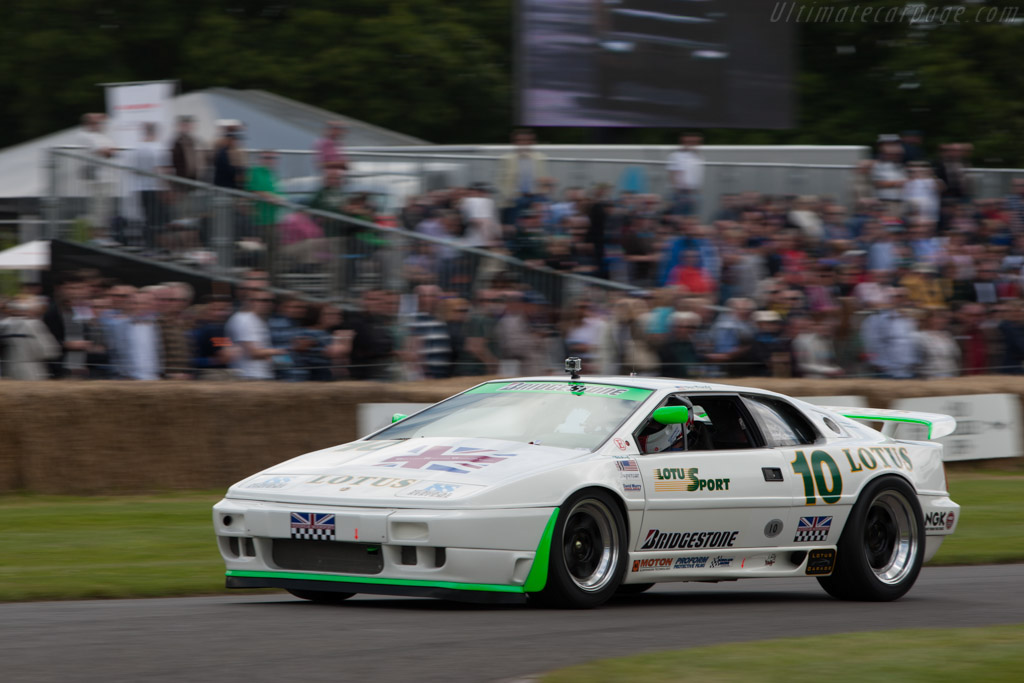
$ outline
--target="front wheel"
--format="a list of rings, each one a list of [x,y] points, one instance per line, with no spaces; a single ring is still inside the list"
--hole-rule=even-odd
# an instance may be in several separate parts
[[[626,542],[626,526],[618,505],[611,494],[597,489],[574,494],[563,506],[564,514],[559,515],[551,540],[550,561],[547,585],[540,595],[542,601],[555,606],[578,608],[591,608],[601,605],[613,596],[621,583],[627,559]]]
[[[876,601],[891,601],[903,596],[915,583],[922,565],[925,539],[923,516],[915,493],[911,486],[902,479],[889,477],[872,482],[866,487],[852,512],[838,544],[836,567],[832,575],[818,578],[819,583],[831,596],[845,600]]]

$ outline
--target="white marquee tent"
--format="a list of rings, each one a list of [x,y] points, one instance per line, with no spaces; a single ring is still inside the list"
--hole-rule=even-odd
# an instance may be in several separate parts
[[[45,270],[50,267],[51,259],[50,242],[46,240],[35,240],[20,244],[0,252],[0,270]]]
[[[373,146],[419,145],[427,143],[422,140],[263,91],[211,88],[176,96],[171,101],[172,114],[194,116],[196,133],[200,140],[212,141],[217,133],[217,120],[238,119],[246,124],[245,147],[255,149],[312,150],[315,141],[322,136],[327,120],[340,120],[348,127],[345,144],[352,147]],[[79,127],[75,127],[0,150],[0,199],[44,197],[48,190],[47,170],[45,166],[47,149],[57,146],[73,146],[81,144]],[[168,141],[174,131],[165,131]]]

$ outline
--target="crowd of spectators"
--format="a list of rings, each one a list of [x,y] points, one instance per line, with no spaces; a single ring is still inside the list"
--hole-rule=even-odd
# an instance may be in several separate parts
[[[851,203],[825,196],[776,196],[751,192],[711,198],[702,195],[703,163],[700,135],[687,132],[666,163],[667,195],[612,191],[608,186],[558,188],[529,130],[514,132],[514,150],[500,160],[497,184],[443,189],[410,198],[395,220],[408,231],[448,241],[416,241],[400,252],[401,288],[382,279],[360,288],[359,305],[351,310],[306,302],[295,296],[273,296],[260,276],[230,299],[192,302],[188,289],[174,283],[139,290],[98,281],[61,286],[43,319],[58,348],[34,325],[32,335],[39,360],[52,360],[49,375],[124,377],[239,377],[282,380],[409,379],[485,374],[544,374],[558,371],[565,356],[581,356],[587,372],[696,377],[762,376],[932,378],[981,373],[1024,371],[1024,178],[1014,181],[1012,195],[994,199],[975,198],[969,175],[970,144],[945,143],[931,163],[918,133],[879,137],[876,157],[862,162],[850,176]],[[347,161],[331,126],[318,146],[324,185],[313,197],[313,205],[374,221],[374,208],[342,192]],[[483,258],[468,259],[461,246],[509,255],[550,272],[583,274],[629,286],[623,290],[593,285],[555,293],[527,285],[523,277]],[[334,248],[398,251],[381,233],[346,235]],[[38,317],[41,301],[20,297],[8,304],[4,329]],[[5,361],[25,363],[26,351],[9,354],[11,334],[5,333]],[[231,158],[230,130],[218,154]]]
[[[599,371],[635,371],[676,376],[735,376],[739,375],[941,377],[988,372],[1021,373],[1024,359],[1024,178],[1015,180],[1009,197],[976,199],[969,175],[970,144],[942,144],[934,164],[926,159],[919,132],[879,136],[876,157],[862,162],[851,176],[851,204],[826,196],[775,196],[751,192],[710,198],[701,196],[704,173],[700,135],[687,132],[667,161],[668,196],[623,192],[613,198],[608,186],[557,188],[527,130],[513,135],[515,150],[500,161],[498,189],[479,185],[441,190],[411,199],[399,218],[405,229],[505,253],[555,271],[585,274],[632,286],[625,302],[585,297],[543,317],[559,329],[559,351],[584,356]],[[462,296],[450,275],[456,253],[429,244],[406,257],[407,281],[439,284]],[[698,211],[707,201],[717,201],[705,222]]]
[[[251,201],[232,194],[230,238],[242,252],[266,252],[272,244],[286,246],[305,240],[299,255],[332,246],[324,241],[323,227],[300,214],[283,209],[289,200],[281,189],[277,166],[278,154],[273,150],[245,150],[246,125],[237,119],[219,120],[215,139],[208,141],[197,137],[193,116],[180,115],[170,136],[154,122],[140,123],[140,140],[128,149],[119,149],[105,131],[106,115],[93,113],[84,115],[79,141],[86,157],[77,171],[89,200],[84,218],[92,230],[93,242],[106,247],[130,246],[152,256],[175,257],[203,264],[210,264],[212,204],[196,183],[207,183],[223,189],[251,192]],[[348,207],[348,197],[335,197],[330,190],[340,188],[348,166],[344,145],[345,124],[334,120],[326,122],[323,136],[314,144],[315,164],[324,183],[314,207],[334,211]],[[165,181],[155,175],[174,176],[189,182]],[[126,174],[93,158],[130,170]],[[299,258],[295,263],[306,264],[311,260]]]

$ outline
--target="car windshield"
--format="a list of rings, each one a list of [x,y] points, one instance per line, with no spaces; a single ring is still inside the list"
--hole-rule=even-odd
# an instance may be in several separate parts
[[[375,435],[371,439],[406,439],[426,437],[490,438],[566,448],[593,450],[600,446],[653,391],[647,389],[566,381],[558,382],[505,382],[484,384],[393,425]]]

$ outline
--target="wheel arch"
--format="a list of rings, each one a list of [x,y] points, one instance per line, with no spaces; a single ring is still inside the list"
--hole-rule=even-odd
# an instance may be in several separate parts
[[[855,492],[856,496],[855,501],[851,505],[859,501],[862,493],[867,487],[880,480],[889,478],[902,480],[909,485],[914,492],[915,496],[919,496],[918,488],[913,478],[906,472],[894,470],[886,470],[871,475],[863,479]]]
[[[549,551],[552,540],[551,533],[557,528],[556,520],[561,520],[563,515],[568,512],[568,503],[574,499],[584,499],[588,493],[599,493],[606,494],[612,501],[622,520],[625,531],[624,545],[628,550],[629,544],[629,527],[628,508],[624,500],[618,492],[606,485],[592,484],[571,491],[563,498],[553,514],[538,545],[538,550],[534,563],[524,585],[524,593],[538,595],[548,591],[550,583],[551,563],[555,560]]]
[[[600,484],[593,484],[575,490],[568,494],[561,502],[560,507],[564,509],[567,502],[572,498],[589,491],[600,491],[609,494],[616,505],[626,527],[626,538],[630,539],[629,509],[619,492],[606,485]]]
[[[850,516],[852,516],[855,506],[863,500],[863,493],[868,487],[873,485],[877,482],[883,482],[888,480],[901,481],[909,486],[914,493],[914,497],[918,507],[921,507],[920,495],[914,481],[907,473],[900,471],[887,470],[876,473],[869,477],[862,480],[855,493],[848,507],[849,513],[843,527],[840,537],[844,534],[849,526]]]

